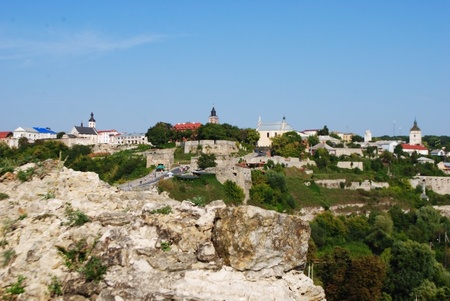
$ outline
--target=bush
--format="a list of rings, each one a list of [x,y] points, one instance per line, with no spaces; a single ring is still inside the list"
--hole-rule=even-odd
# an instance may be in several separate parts
[[[166,252],[171,250],[171,242],[167,241],[163,241],[165,242],[161,242],[161,247],[160,247],[162,251]]]
[[[107,266],[103,265],[100,258],[96,257],[97,256],[92,256],[86,264],[79,270],[82,275],[83,275],[88,282],[93,281],[97,282],[103,279],[103,277],[107,270]]]
[[[74,210],[69,202],[66,205],[65,214],[66,216],[69,220],[68,225],[71,226],[80,226],[85,224],[86,223],[91,221],[89,217],[85,214],[79,210]]]
[[[61,282],[56,276],[52,276],[51,281],[52,282],[48,285],[48,289],[51,297],[57,296],[61,296],[63,293],[63,291]]]
[[[34,174],[35,170],[34,168],[30,168],[25,171],[21,170],[20,170],[17,175],[17,178],[22,182],[30,181],[32,178]]]
[[[0,191],[0,200],[3,200],[9,198],[9,195],[5,194],[6,193],[1,193]]]
[[[224,184],[225,189],[232,199],[234,201],[238,203],[242,203],[243,199],[244,201],[245,195],[243,189],[236,184],[236,183],[229,180],[227,180]]]
[[[12,284],[9,288],[6,289],[6,293],[13,295],[18,295],[24,293],[25,291],[23,283],[23,281],[27,278],[19,274],[17,282]]]
[[[200,196],[196,196],[189,200],[190,201],[193,203],[197,206],[202,207],[206,205],[206,201],[205,201],[204,197]]]

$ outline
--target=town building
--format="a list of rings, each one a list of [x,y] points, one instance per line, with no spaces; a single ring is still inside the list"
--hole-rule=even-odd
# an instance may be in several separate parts
[[[117,144],[120,145],[126,145],[145,144],[150,144],[150,143],[145,135],[145,133],[129,133],[125,134],[122,134],[118,136],[117,137]]]
[[[417,121],[415,119],[414,122],[413,126],[410,131],[409,138],[409,144],[412,145],[422,145],[422,134],[420,129],[417,125]]]
[[[114,129],[112,130],[99,130],[97,131],[98,135],[98,143],[101,144],[117,144],[117,137],[122,134],[118,132],[118,131]]]
[[[279,136],[283,134],[294,130],[286,121],[286,117],[285,119],[284,115],[282,121],[278,122],[268,123],[263,123],[260,116],[256,130],[260,135],[260,137],[257,143],[257,147],[267,147],[271,146],[272,142],[272,138]]]
[[[28,139],[29,142],[32,143],[37,140],[46,139],[56,139],[57,137],[57,133],[51,130],[50,128],[36,127],[29,128],[25,127],[19,127],[13,131],[13,138],[15,139],[19,139],[23,137]]]

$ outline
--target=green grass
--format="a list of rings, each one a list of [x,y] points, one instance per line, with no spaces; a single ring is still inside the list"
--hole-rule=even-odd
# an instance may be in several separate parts
[[[160,182],[158,187],[160,191],[167,191],[172,199],[180,201],[187,200],[203,200],[205,204],[217,200],[222,200],[227,204],[235,204],[231,196],[226,191],[225,187],[216,179],[215,175],[202,175],[201,177],[188,181],[179,179],[176,177],[164,180]]]

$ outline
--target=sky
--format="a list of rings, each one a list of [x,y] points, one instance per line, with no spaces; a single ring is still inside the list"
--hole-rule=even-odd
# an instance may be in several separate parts
[[[303,1],[246,1],[242,0],[212,1],[143,1],[95,1],[1,0],[0,8],[0,131],[12,131],[19,127],[48,127],[57,132],[71,130],[74,125],[87,124],[93,111],[98,130],[115,129],[120,132],[145,132],[159,121],[175,124],[181,122],[207,122],[212,108],[216,109],[219,121],[243,128],[256,128],[259,118],[264,122],[279,122],[284,118],[295,130],[320,129],[326,125],[331,131],[350,132],[363,136],[366,130],[370,130],[373,136],[391,135],[408,135],[415,119],[424,135],[450,135],[450,1],[381,0]]]

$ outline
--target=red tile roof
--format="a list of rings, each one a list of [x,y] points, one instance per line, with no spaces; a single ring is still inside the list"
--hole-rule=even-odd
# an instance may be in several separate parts
[[[401,144],[401,145],[403,149],[412,150],[427,150],[429,149],[421,145],[415,145],[405,144]]]
[[[9,131],[3,131],[1,132],[0,133],[0,139],[4,139],[8,138],[8,137],[13,135],[13,133]]]
[[[199,128],[202,124],[199,122],[188,122],[184,123],[178,123],[173,126],[173,128],[177,131],[191,130],[195,130]]]

